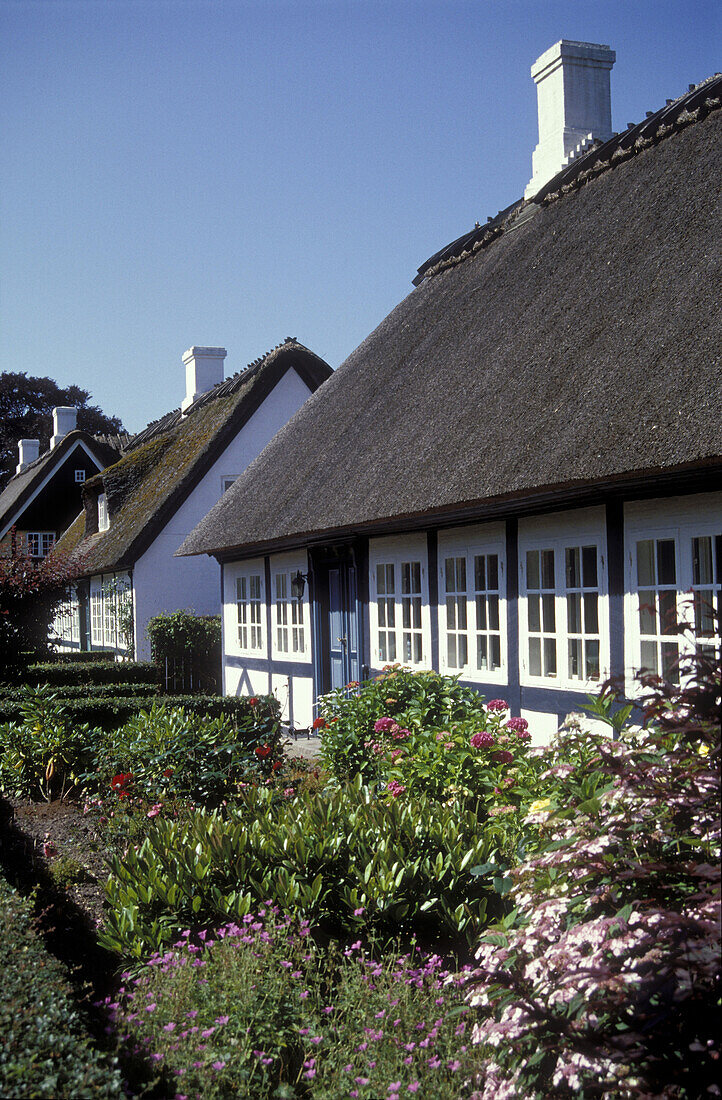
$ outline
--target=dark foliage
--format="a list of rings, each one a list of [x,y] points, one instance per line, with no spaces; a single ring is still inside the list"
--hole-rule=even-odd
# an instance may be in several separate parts
[[[52,378],[29,376],[24,372],[5,372],[0,375],[0,491],[14,472],[17,461],[17,445],[20,438],[40,439],[41,453],[48,448],[52,431],[52,409],[58,405],[78,408],[77,427],[90,433],[112,435],[124,432],[120,418],[105,415],[98,406],[88,405],[90,393],[76,386],[61,388]]]

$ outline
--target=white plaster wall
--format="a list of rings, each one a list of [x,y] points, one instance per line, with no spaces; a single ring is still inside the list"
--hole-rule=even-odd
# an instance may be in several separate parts
[[[288,676],[280,674],[272,674],[272,691],[281,704],[282,710],[282,722],[290,723],[289,692],[293,692],[293,726],[297,729],[305,729],[311,726],[315,717],[313,707],[313,681],[311,677],[301,676]]]
[[[199,614],[218,614],[221,608],[219,563],[207,555],[180,558],[173,555],[185,538],[222,495],[222,477],[240,474],[284,425],[309,396],[310,390],[292,368],[285,375],[196,487],[133,568],[133,590],[136,620],[135,646],[138,659],[148,659],[150,654],[146,630],[148,620],[159,613],[188,608]]]
[[[224,668],[225,685],[224,694],[231,696],[264,696],[268,694],[268,673],[264,670],[247,670],[228,665]]]

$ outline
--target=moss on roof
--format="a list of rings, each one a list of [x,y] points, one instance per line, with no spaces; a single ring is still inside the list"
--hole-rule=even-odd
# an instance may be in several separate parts
[[[86,575],[112,569],[131,567],[159,531],[288,369],[295,368],[313,390],[332,373],[327,364],[294,340],[279,346],[234,379],[222,383],[196,403],[185,418],[173,413],[159,422],[160,428],[156,433],[141,433],[145,439],[86,485],[86,497],[105,491],[110,525],[107,531],[85,535],[72,546],[73,557]]]

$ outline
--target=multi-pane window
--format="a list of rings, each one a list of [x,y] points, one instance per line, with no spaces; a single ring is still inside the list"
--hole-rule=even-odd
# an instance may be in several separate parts
[[[47,556],[54,545],[55,537],[55,532],[28,532],[26,536],[27,553],[32,557],[39,558],[43,558]]]
[[[520,655],[523,675],[568,688],[585,689],[602,680],[607,673],[606,608],[602,602],[605,593],[604,562],[599,542],[589,525],[580,523],[575,529],[571,524],[566,537],[555,532],[540,533],[535,546],[527,538],[520,553],[521,588],[520,637]]]
[[[101,593],[103,612],[104,644],[107,646],[115,646],[117,643],[116,632],[116,592],[115,587],[110,581],[104,581]]]
[[[674,682],[678,680],[679,638],[677,600],[678,572],[675,538],[649,538],[637,540],[635,550],[638,602],[638,626],[640,641],[640,667]]]
[[[84,483],[86,479],[86,471],[83,469],[74,469],[74,477],[75,483]]]
[[[106,493],[103,493],[98,496],[98,531],[104,531],[108,529],[110,524]]]
[[[526,557],[526,577],[528,628],[528,669],[531,676],[557,677],[557,653],[555,591],[555,549],[527,550]]]
[[[476,646],[476,669],[481,672],[493,672],[501,669],[500,576],[499,556],[495,553],[474,555],[474,599]]]
[[[419,665],[428,659],[426,632],[428,628],[426,623],[428,596],[426,586],[425,565],[420,552],[416,553],[414,548],[404,546],[382,549],[380,544],[377,550],[372,544],[370,566],[372,649],[372,661],[381,665],[398,662],[410,665]]]
[[[376,569],[378,640],[378,648],[379,660],[383,663],[389,663],[397,660],[396,644],[395,589],[395,568],[393,563],[378,563]]]
[[[593,545],[565,547],[565,586],[566,592],[568,676],[569,680],[595,681],[600,679],[599,583],[598,576],[597,547]]]
[[[292,653],[296,654],[305,652],[305,633],[303,617],[303,602],[294,597],[291,592],[291,574],[283,572],[275,574],[276,647],[279,653]]]
[[[91,613],[91,641],[93,645],[98,645],[102,646],[104,642],[103,629],[103,591],[102,586],[91,585],[90,607]]]
[[[240,648],[244,650],[260,650],[263,646],[262,621],[263,609],[261,574],[250,574],[236,577],[236,597],[238,640]]]
[[[450,669],[463,669],[468,663],[467,604],[466,556],[445,557],[444,566],[444,583],[445,591],[447,664]]]
[[[719,649],[719,637],[718,633],[722,608],[722,534],[693,537],[691,541],[692,563],[692,585],[694,617],[694,631],[697,647],[702,653],[712,657]]]
[[[423,658],[422,613],[421,564],[417,561],[401,562],[401,583],[402,637],[403,645],[402,658],[405,663],[420,664]]]

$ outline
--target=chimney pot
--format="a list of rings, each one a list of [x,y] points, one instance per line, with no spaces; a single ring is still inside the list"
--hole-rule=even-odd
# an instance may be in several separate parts
[[[32,463],[38,459],[40,444],[39,440],[33,439],[22,439],[18,441],[19,460],[16,469],[16,474],[20,473]]]
[[[54,449],[63,438],[72,431],[76,430],[77,422],[77,409],[73,407],[55,407],[53,410],[53,434],[50,441],[50,449]]]
[[[193,346],[184,353],[182,359],[186,372],[186,395],[180,408],[184,414],[198,396],[210,390],[224,380],[224,362],[227,352],[225,348],[219,347]]]
[[[529,200],[566,165],[580,145],[586,146],[595,141],[605,142],[612,136],[610,88],[610,72],[617,55],[608,45],[560,40],[537,59],[531,69],[531,74],[537,86],[539,141],[533,155],[533,174],[523,196]]]

